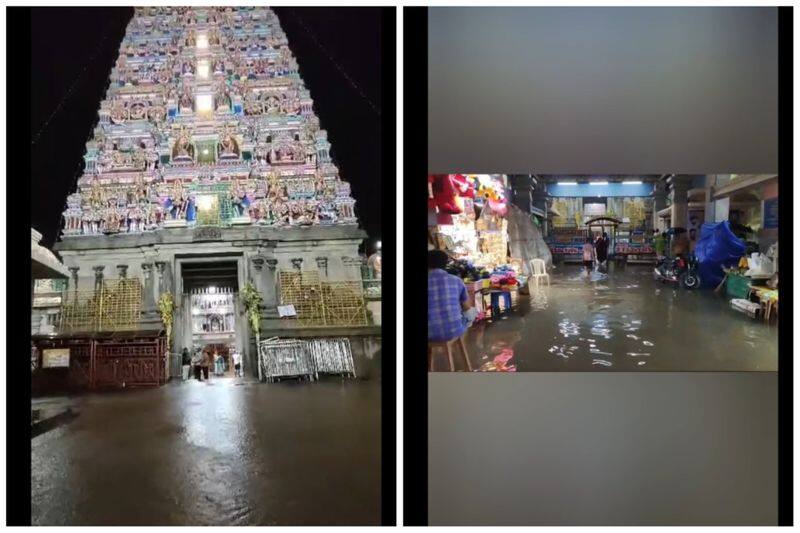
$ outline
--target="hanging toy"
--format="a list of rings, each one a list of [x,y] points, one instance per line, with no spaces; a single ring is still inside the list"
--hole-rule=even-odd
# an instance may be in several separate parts
[[[451,175],[451,179],[455,187],[458,192],[458,195],[462,197],[473,198],[475,197],[475,188],[473,183],[465,176],[461,174],[455,174]]]

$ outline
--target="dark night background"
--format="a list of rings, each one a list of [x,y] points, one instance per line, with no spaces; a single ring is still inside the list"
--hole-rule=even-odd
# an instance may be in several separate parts
[[[43,233],[43,245],[50,246],[58,239],[67,195],[74,191],[83,165],[83,155],[97,119],[97,113],[128,22],[134,13],[132,8],[36,8],[31,13],[31,205],[31,226]],[[373,241],[381,236],[380,206],[382,177],[381,172],[381,8],[274,8],[300,66],[300,74],[309,90],[322,128],[327,130],[332,147],[331,153],[343,180],[350,182],[360,223]],[[43,129],[46,122],[61,101],[61,108]],[[331,58],[342,68],[358,89],[341,73]]]

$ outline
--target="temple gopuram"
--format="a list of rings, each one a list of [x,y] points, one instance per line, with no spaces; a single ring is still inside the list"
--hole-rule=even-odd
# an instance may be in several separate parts
[[[226,356],[236,348],[244,354],[245,373],[256,376],[259,367],[254,333],[241,292],[245,286],[254,287],[260,296],[260,335],[285,337],[360,337],[353,351],[375,352],[379,336],[362,279],[362,261],[357,250],[367,234],[359,227],[349,186],[330,157],[330,145],[276,15],[266,7],[137,7],[126,31],[92,138],[86,143],[85,166],[74,193],[67,198],[62,239],[55,247],[71,275],[57,330],[62,337],[103,336],[141,338],[146,333],[170,340],[165,351],[212,350]],[[165,293],[175,302],[164,319]],[[152,371],[169,376],[169,367]],[[128,371],[152,373],[149,368]]]

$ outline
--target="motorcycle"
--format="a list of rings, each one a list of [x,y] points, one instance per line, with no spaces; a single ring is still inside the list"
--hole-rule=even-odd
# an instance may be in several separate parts
[[[693,254],[686,258],[680,256],[673,258],[666,257],[662,259],[654,269],[654,277],[663,283],[670,282],[678,283],[682,288],[691,290],[699,288],[701,284],[701,280],[698,271],[698,263]]]

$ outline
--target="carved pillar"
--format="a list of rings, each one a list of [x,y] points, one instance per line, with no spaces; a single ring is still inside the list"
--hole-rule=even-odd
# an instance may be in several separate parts
[[[153,278],[152,273],[152,263],[142,263],[141,266],[144,279],[144,306],[146,310],[155,307]]]
[[[324,276],[327,277],[327,270],[328,258],[326,257],[317,257],[316,260],[317,266],[319,270],[323,272]]]
[[[273,258],[265,259],[268,268],[267,271],[267,281],[265,285],[263,293],[264,297],[264,305],[269,309],[273,309],[277,306],[276,291],[276,268],[279,260]]]
[[[68,267],[71,274],[71,278],[73,285],[73,289],[76,301],[77,301],[78,283],[78,275],[79,267]]]
[[[164,282],[165,262],[161,261],[157,261],[155,264],[157,271],[158,276],[157,291],[158,296],[160,297],[164,290]]]
[[[254,284],[257,290],[263,293],[262,283],[263,271],[264,259],[260,257],[251,258],[251,280]]]
[[[688,224],[688,192],[690,185],[688,177],[684,176],[672,176],[669,180],[671,188],[670,194],[671,200],[671,227],[687,228]]]
[[[118,275],[120,279],[126,279],[127,275],[128,265],[118,265],[116,266],[118,274]]]
[[[362,275],[361,273],[362,259],[359,257],[349,257],[345,256],[341,258],[344,266],[345,273],[346,279],[361,279]]]
[[[94,291],[99,291],[102,287],[103,279],[103,275],[104,265],[93,266],[93,270],[95,274],[95,278]]]
[[[302,268],[303,259],[301,258],[292,258],[291,260],[293,267],[297,270],[301,270]]]

